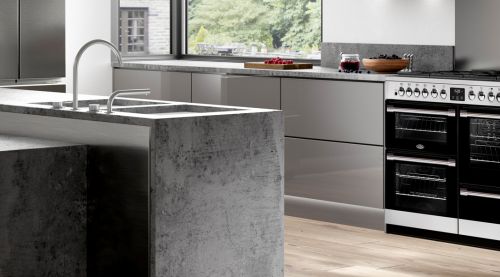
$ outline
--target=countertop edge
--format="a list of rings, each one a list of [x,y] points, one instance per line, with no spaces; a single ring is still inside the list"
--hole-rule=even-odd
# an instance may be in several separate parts
[[[343,73],[339,72],[335,69],[316,66],[312,69],[286,70],[249,69],[242,67],[242,63],[231,63],[231,66],[226,66],[230,63],[219,62],[172,60],[165,60],[161,61],[129,61],[125,62],[120,66],[117,62],[113,65],[115,69],[129,69],[155,71],[172,72],[200,73],[223,74],[248,75],[256,76],[269,77],[299,78],[337,80],[357,81],[378,82],[385,82],[386,78],[392,76],[396,76],[393,74],[364,73]]]

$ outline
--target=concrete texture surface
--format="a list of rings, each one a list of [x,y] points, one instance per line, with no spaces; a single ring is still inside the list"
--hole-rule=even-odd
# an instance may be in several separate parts
[[[63,146],[59,143],[46,144],[42,141],[25,140],[20,139],[21,150],[16,150],[11,139],[9,150],[0,151],[0,276],[4,277],[53,276],[86,276],[86,222],[87,218],[86,193],[86,178],[87,146],[69,145]],[[26,148],[30,143],[34,143],[30,150]]]
[[[385,54],[390,55],[395,54],[401,57],[405,53],[415,54],[413,71],[448,71],[453,69],[454,63],[454,46],[418,45],[406,45],[384,44],[370,44],[348,43],[332,43],[330,42],[322,44],[322,59],[321,64],[323,67],[338,68],[340,60],[340,52],[346,53],[359,54],[361,59],[378,56],[381,54]]]
[[[158,122],[154,128],[154,148],[151,159],[152,169],[151,200],[152,276],[194,277],[199,276],[239,276],[272,277],[283,276],[283,202],[283,152],[284,134],[282,113],[273,112],[226,116],[179,119]]]

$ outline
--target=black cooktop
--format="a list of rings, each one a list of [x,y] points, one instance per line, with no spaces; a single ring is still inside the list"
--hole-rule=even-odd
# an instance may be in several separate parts
[[[448,79],[468,80],[489,81],[500,81],[500,71],[437,71],[433,72],[417,71],[411,72],[399,72],[398,75],[400,76],[404,76],[416,78],[425,78]]]

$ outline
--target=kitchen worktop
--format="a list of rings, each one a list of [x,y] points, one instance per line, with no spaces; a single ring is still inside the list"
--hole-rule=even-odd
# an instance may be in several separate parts
[[[87,100],[106,102],[104,97],[81,95],[82,110],[75,111],[69,106],[61,110],[52,109],[51,102],[70,101],[73,95],[8,89],[0,89],[0,134],[46,139],[88,145],[88,181],[91,218],[88,228],[88,250],[89,276],[176,276],[183,277],[212,275],[219,276],[283,276],[284,156],[284,123],[282,111],[161,101],[135,99],[115,98],[115,113],[109,115],[104,110],[98,113],[88,113]]]
[[[26,150],[33,149],[50,148],[70,146],[74,146],[75,144],[64,142],[54,141],[35,138],[4,135],[3,135],[0,134],[0,152]]]
[[[223,74],[250,75],[276,77],[304,78],[319,79],[329,79],[378,82],[384,82],[387,76],[393,76],[388,74],[368,73],[344,73],[338,72],[338,69],[316,66],[311,69],[289,70],[246,69],[243,63],[222,62],[208,61],[178,60],[156,60],[154,61],[125,61],[121,67],[116,62],[113,66],[120,68],[155,71],[164,71],[187,72],[200,73]]]
[[[163,101],[139,99],[147,105],[135,106],[137,111],[143,108],[155,109],[154,108],[182,107],[186,107],[198,111],[189,113],[188,112],[140,113],[135,112],[131,109],[127,112],[119,107],[114,107],[113,114],[107,114],[104,109],[97,113],[90,113],[86,107],[82,107],[79,111],[75,111],[68,107],[61,109],[53,109],[50,103],[57,102],[72,101],[72,94],[67,94],[0,88],[0,112],[6,112],[75,119],[114,123],[133,125],[150,126],[157,120],[166,119],[224,115],[230,115],[265,112],[269,112],[270,110],[251,108],[232,107],[212,105],[197,104],[167,101]],[[101,100],[101,107],[105,107],[106,97],[89,95],[80,95],[78,100]],[[116,98],[119,99],[128,99],[126,98]]]

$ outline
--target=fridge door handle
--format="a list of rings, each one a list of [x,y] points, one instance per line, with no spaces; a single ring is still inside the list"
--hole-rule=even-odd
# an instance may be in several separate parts
[[[463,196],[472,196],[476,197],[492,199],[496,199],[500,200],[500,194],[489,193],[472,191],[469,190],[464,188],[461,188],[460,191],[460,195]]]
[[[408,157],[402,156],[398,156],[391,154],[387,154],[386,160],[391,161],[396,161],[411,162],[418,163],[435,165],[439,165],[451,167],[456,167],[456,163],[455,160],[447,160],[449,161],[442,160],[438,160],[423,158]]]

